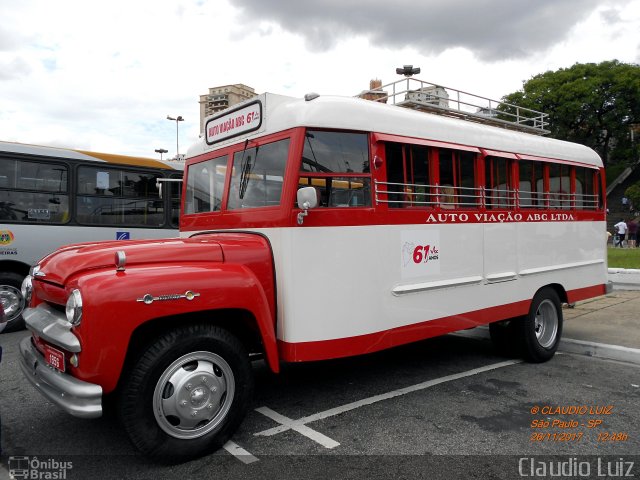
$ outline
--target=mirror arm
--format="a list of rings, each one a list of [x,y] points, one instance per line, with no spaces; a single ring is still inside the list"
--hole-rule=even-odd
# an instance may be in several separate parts
[[[304,217],[305,217],[309,214],[308,210],[310,206],[309,202],[305,202],[302,206],[302,211],[297,214],[297,221],[298,225],[303,225],[304,221]]]

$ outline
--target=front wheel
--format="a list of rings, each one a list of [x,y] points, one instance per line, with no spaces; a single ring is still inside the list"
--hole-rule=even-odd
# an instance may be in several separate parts
[[[556,291],[550,288],[543,288],[533,298],[528,314],[516,323],[516,334],[520,352],[525,360],[536,363],[545,362],[553,357],[559,345],[563,326],[563,317],[560,299]]]
[[[23,329],[25,325],[22,315],[25,308],[25,300],[21,292],[21,287],[24,276],[13,272],[0,273],[0,299],[7,317],[7,322],[4,331],[11,332]]]
[[[211,325],[194,325],[173,330],[156,339],[140,357],[124,378],[120,390],[119,415],[132,442],[141,452],[159,461],[173,463],[200,456],[220,448],[231,436],[242,420],[247,410],[253,390],[253,379],[248,355],[238,339],[225,330]]]

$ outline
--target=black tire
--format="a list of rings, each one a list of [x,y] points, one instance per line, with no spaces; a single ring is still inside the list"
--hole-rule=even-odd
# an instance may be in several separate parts
[[[499,355],[512,358],[518,356],[517,342],[515,332],[515,323],[520,319],[511,319],[492,323],[489,325],[490,337],[494,348]]]
[[[218,327],[204,324],[197,324],[171,330],[154,340],[140,355],[129,371],[125,375],[119,389],[118,415],[133,444],[144,454],[162,463],[177,463],[201,456],[219,449],[233,434],[246,414],[253,392],[253,378],[249,357],[240,341],[227,331]]]
[[[24,280],[24,276],[13,272],[2,272],[0,275],[0,300],[2,301],[8,320],[3,332],[11,332],[20,330],[25,328],[24,320],[22,316],[25,306],[25,300],[21,292],[22,281]]]
[[[557,350],[562,335],[563,321],[563,316],[560,299],[555,290],[547,287],[538,291],[532,301],[528,314],[519,321],[515,322],[516,336],[520,354],[525,360],[534,363],[539,363],[547,361],[552,358]]]

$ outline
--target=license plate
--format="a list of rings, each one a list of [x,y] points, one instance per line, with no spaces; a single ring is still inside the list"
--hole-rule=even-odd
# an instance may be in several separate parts
[[[53,367],[61,372],[65,372],[65,358],[64,353],[48,345],[44,345],[44,357],[47,364]]]

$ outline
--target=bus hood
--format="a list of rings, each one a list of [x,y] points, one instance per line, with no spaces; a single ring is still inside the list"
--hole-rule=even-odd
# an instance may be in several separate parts
[[[47,256],[39,262],[40,269],[37,276],[42,280],[64,286],[70,276],[87,270],[102,269],[111,267],[116,271],[116,258],[118,252],[125,252],[125,269],[133,266],[145,264],[149,265],[178,264],[197,262],[223,262],[224,258],[220,243],[209,238],[200,237],[195,238],[129,241],[114,241],[86,243],[64,246]]]

